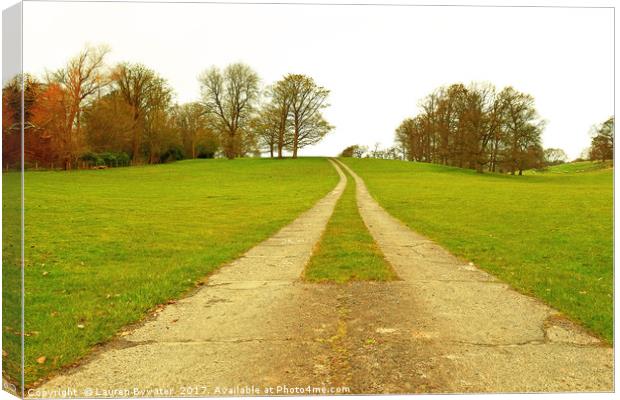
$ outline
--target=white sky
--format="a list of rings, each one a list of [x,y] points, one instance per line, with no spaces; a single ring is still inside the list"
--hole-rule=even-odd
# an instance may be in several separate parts
[[[179,102],[199,100],[198,74],[207,67],[242,61],[253,67],[261,77],[264,84],[270,84],[288,72],[308,74],[331,91],[330,106],[324,115],[336,128],[322,143],[302,150],[301,155],[335,155],[351,143],[392,145],[395,129],[404,118],[417,114],[417,102],[436,87],[455,82],[490,81],[500,88],[507,85],[534,95],[539,113],[549,122],[542,138],[546,147],[562,147],[573,159],[589,144],[588,129],[595,123],[601,122],[614,113],[613,14],[612,9],[331,6],[198,4],[75,3],[26,2],[24,8],[24,70],[37,74],[60,67],[87,43],[105,43],[111,47],[110,64],[120,61],[141,62],[159,72],[174,88]]]

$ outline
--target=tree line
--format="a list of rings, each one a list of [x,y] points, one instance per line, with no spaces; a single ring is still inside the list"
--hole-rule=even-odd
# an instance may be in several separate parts
[[[48,72],[40,79],[30,74],[16,77],[5,85],[2,98],[3,104],[2,126],[4,167],[17,167],[19,162],[22,78],[24,97],[24,153],[26,165],[32,167],[71,169],[99,165],[117,166],[167,162],[187,158],[197,158],[258,156],[267,151],[271,157],[283,157],[286,150],[297,158],[299,149],[318,142],[333,129],[321,113],[327,106],[328,90],[320,86],[310,77],[298,74],[288,74],[272,85],[262,89],[259,76],[247,65],[239,63],[229,65],[224,68],[211,67],[198,76],[202,97],[197,101],[182,104],[174,103],[174,92],[167,80],[152,69],[139,63],[122,62],[109,67],[105,61],[110,49],[105,46],[88,46],[57,71]]]
[[[545,124],[536,111],[533,96],[518,91],[512,87],[507,87],[499,91],[490,83],[473,83],[467,86],[457,83],[437,89],[420,101],[419,105],[420,111],[416,117],[405,119],[396,130],[396,141],[403,150],[406,159],[474,169],[479,172],[490,171],[505,172],[522,174],[523,170],[540,167],[544,160],[544,152],[541,143],[541,135]]]
[[[523,170],[559,164],[569,161],[566,153],[560,148],[542,148],[541,138],[545,123],[536,110],[534,98],[509,86],[499,91],[491,83],[473,83],[467,86],[461,83],[455,83],[435,90],[419,102],[419,113],[414,117],[405,119],[396,129],[394,146],[382,149],[377,143],[373,148],[357,145],[348,146],[340,155],[344,157],[362,157],[388,159],[403,159],[411,161],[428,162],[473,169],[479,172],[487,171],[522,175]],[[593,127],[589,133],[593,141],[582,157],[589,160],[613,160],[614,116]]]
[[[591,144],[588,148],[584,149],[579,157],[573,161],[582,161],[586,160],[603,162],[613,160],[614,156],[614,132],[615,118],[612,116],[603,122],[592,126],[590,130]],[[401,145],[396,145],[385,148],[381,148],[380,144],[378,142],[372,147],[361,145],[352,145],[347,147],[340,153],[339,157],[371,158],[399,160],[408,159],[414,161],[424,161],[426,160],[407,157],[406,147]],[[565,151],[560,148],[547,148],[542,151],[542,159],[538,159],[534,164],[533,168],[546,167],[566,163],[569,159]]]

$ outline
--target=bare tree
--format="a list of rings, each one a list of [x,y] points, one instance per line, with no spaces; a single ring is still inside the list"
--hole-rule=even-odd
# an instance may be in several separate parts
[[[258,76],[248,65],[238,63],[229,65],[222,71],[216,67],[212,67],[201,74],[199,80],[201,87],[203,102],[209,112],[217,116],[220,131],[223,135],[224,153],[227,158],[231,159],[242,155],[244,146],[243,141],[243,134],[246,130],[259,92],[258,90],[259,80]]]
[[[291,144],[293,135],[291,130],[292,126],[289,119],[294,93],[291,87],[291,81],[288,76],[274,84],[270,91],[271,97],[271,102],[270,106],[273,119],[277,129],[277,143],[278,158],[283,158],[283,149],[287,147]]]
[[[499,94],[503,102],[505,142],[504,158],[504,163],[510,172],[514,175],[517,170],[520,176],[524,169],[535,167],[542,160],[543,152],[541,145],[541,134],[544,127],[544,121],[539,117],[534,105],[534,98],[528,94],[520,93],[511,87],[507,87]]]
[[[149,126],[152,130],[155,125],[153,119],[162,120],[157,114],[170,107],[172,92],[165,80],[154,71],[141,64],[121,63],[115,67],[111,75],[114,90],[116,90],[132,110],[133,120],[131,154],[133,164],[139,163],[141,156],[141,146],[146,134],[153,138],[153,132],[146,132]]]
[[[422,100],[419,104],[421,111],[415,118],[406,118],[396,130],[396,142],[403,150],[405,159],[426,162],[432,162],[474,169],[481,173],[485,170],[495,171],[498,166],[513,173],[538,165],[542,162],[543,152],[540,142],[540,137],[544,124],[535,110],[533,97],[508,87],[498,93],[493,85],[488,83],[473,83],[466,87],[459,83],[438,89]]]
[[[287,89],[291,95],[290,116],[293,127],[293,140],[290,146],[293,154],[293,158],[297,157],[298,149],[307,145],[316,143],[322,139],[333,128],[322,116],[321,111],[328,106],[327,101],[329,90],[317,85],[312,78],[299,74],[289,74],[284,79]]]
[[[175,106],[172,113],[173,122],[180,135],[183,142],[186,153],[193,159],[197,157],[201,146],[205,146],[207,141],[212,148],[213,146],[212,122],[202,103],[196,102],[193,102]]]
[[[279,134],[280,120],[279,113],[277,109],[268,104],[262,108],[250,122],[251,129],[255,132],[258,138],[260,149],[268,151],[271,158],[274,158],[276,149],[279,149]],[[281,156],[281,151],[279,155]]]
[[[108,82],[104,70],[104,60],[109,51],[108,46],[88,46],[75,57],[70,60],[65,67],[47,76],[48,84],[58,84],[66,97],[66,123],[62,137],[63,148],[63,163],[65,169],[71,169],[78,156],[79,149],[83,143],[81,128],[81,119],[83,108],[95,95],[99,94]]]

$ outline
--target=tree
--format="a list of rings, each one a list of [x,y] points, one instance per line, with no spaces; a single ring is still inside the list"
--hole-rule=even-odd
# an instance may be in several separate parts
[[[22,75],[17,75],[6,83],[2,90],[2,156],[4,167],[9,168],[9,166],[16,167],[21,164],[21,126],[22,104]],[[33,86],[28,84],[29,76],[24,76],[24,87]],[[26,103],[28,88],[24,92],[24,99]],[[29,107],[25,107],[25,111],[29,109]]]
[[[288,74],[267,89],[269,100],[262,108],[252,121],[252,131],[257,133],[263,149],[267,149],[273,158],[276,149],[278,158],[283,158],[283,149],[291,150],[293,158],[296,158],[300,148],[317,143],[333,128],[322,116],[321,110],[327,107],[326,100],[329,91],[317,85],[312,78],[297,74]]]
[[[591,135],[592,139],[589,154],[589,158],[592,160],[599,160],[604,161],[609,160],[613,160],[614,142],[614,132],[615,126],[614,115],[601,124],[593,127]]]
[[[504,166],[514,175],[517,170],[520,176],[524,170],[539,165],[542,158],[542,149],[540,145],[542,130],[544,127],[544,122],[539,117],[534,106],[534,100],[532,96],[517,91],[511,87],[506,87],[500,94],[503,104],[502,110],[504,114],[505,130]]]
[[[62,103],[65,108],[66,120],[61,132],[62,154],[64,169],[71,169],[83,146],[83,140],[81,126],[81,117],[84,106],[108,84],[104,70],[104,59],[110,50],[105,46],[94,47],[88,46],[68,62],[66,66],[47,77],[48,85],[58,85],[65,98]]]
[[[388,159],[396,160],[400,160],[403,158],[402,149],[397,146],[393,146],[386,149],[385,150],[385,157]]]
[[[396,130],[396,138],[395,142],[403,148],[405,159],[409,161],[422,161],[423,159],[420,153],[423,149],[421,141],[421,137],[423,133],[421,128],[420,128],[422,117],[419,115],[413,118],[408,118],[404,120]]]
[[[328,106],[326,101],[330,91],[317,85],[312,78],[299,74],[289,74],[283,79],[286,83],[286,89],[290,95],[291,99],[290,110],[290,116],[293,128],[293,138],[290,147],[292,151],[292,157],[296,159],[299,148],[319,142],[333,127],[322,116],[321,111]]]
[[[466,131],[465,135],[467,142],[467,150],[466,161],[469,165],[469,168],[476,169],[476,171],[482,173],[484,169],[491,161],[489,154],[489,148],[494,138],[501,134],[501,129],[503,121],[503,110],[504,104],[501,98],[497,95],[495,87],[489,83],[482,84],[472,84],[467,89],[465,108],[462,117]]]
[[[54,164],[59,165],[66,169],[71,168],[78,156],[69,152],[83,148],[82,144],[76,135],[71,135],[67,128],[71,125],[73,116],[71,110],[71,98],[60,84],[54,83],[49,83],[41,86],[36,95],[36,100],[32,105],[29,121],[29,129],[25,130],[24,139],[24,156],[31,162],[39,163],[50,166]]]
[[[258,97],[258,89],[259,79],[257,74],[248,66],[244,64],[239,63],[230,65],[222,71],[216,67],[212,67],[201,74],[199,80],[201,87],[203,102],[209,112],[217,116],[218,128],[221,133],[225,156],[230,159],[241,156],[243,151],[243,134],[248,126],[255,103]]]
[[[132,150],[132,143],[135,126],[133,107],[127,103],[119,91],[112,91],[94,102],[84,111],[85,133],[87,142],[90,149],[95,152],[113,152],[131,154]]]
[[[368,147],[366,146],[357,145],[353,145],[346,148],[341,152],[340,157],[348,157],[363,158],[368,152]]]
[[[251,129],[257,135],[260,148],[269,152],[271,158],[273,159],[277,148],[279,158],[282,158],[282,150],[285,144],[285,139],[284,135],[280,135],[281,122],[279,113],[277,109],[268,104],[262,108],[254,118],[250,122]]]
[[[153,139],[155,135],[152,130],[160,126],[152,119],[157,119],[158,123],[161,122],[161,113],[170,107],[172,96],[172,91],[165,80],[154,71],[141,64],[120,63],[114,69],[111,75],[113,90],[117,91],[131,109],[133,122],[133,126],[131,130],[131,156],[133,165],[137,163],[142,159],[142,141],[148,137]],[[145,143],[147,148],[152,148],[149,143]],[[155,160],[149,154],[149,161]]]
[[[271,100],[267,108],[265,116],[272,122],[269,123],[275,131],[275,141],[278,153],[278,158],[282,158],[284,149],[290,147],[294,141],[293,125],[290,120],[289,116],[293,102],[295,93],[294,80],[288,75],[274,84],[269,92],[271,96]]]
[[[353,146],[349,146],[342,151],[339,156],[342,157],[353,157],[354,155],[355,150],[360,146],[357,145],[351,145]]]
[[[544,150],[544,161],[546,165],[555,165],[564,163],[568,160],[568,156],[566,154],[563,149],[557,148],[548,148]]]
[[[434,91],[419,103],[420,113],[414,117],[405,119],[395,131],[395,141],[402,151],[403,157],[409,161],[432,162],[472,169],[482,172],[486,170],[495,171],[498,166],[514,173],[538,164],[542,161],[542,149],[540,145],[540,136],[545,123],[537,115],[532,97],[518,92],[512,88],[506,88],[498,93],[493,85],[488,83],[473,83],[468,86],[458,83]],[[397,157],[399,153],[391,151],[382,156]]]
[[[194,102],[175,106],[173,110],[173,122],[176,129],[177,129],[182,140],[185,153],[192,158],[196,158],[200,155],[205,156],[213,156],[218,150],[218,142],[213,131],[213,123],[203,104],[198,102]]]
[[[46,85],[29,74],[15,76],[4,86],[2,96],[2,109],[3,157],[4,167],[17,167],[21,165],[22,129],[22,79],[23,77],[24,127],[23,131],[24,157],[24,163],[27,168],[31,165],[49,165],[54,162],[58,162],[59,134],[65,127],[65,96],[58,84]]]
[[[178,131],[174,128],[170,110],[167,106],[171,99],[164,93],[160,93],[163,97],[154,101],[159,105],[151,108],[145,117],[144,126],[144,142],[143,149],[149,164],[179,160],[185,158],[182,148],[181,138]]]
[[[292,158],[297,158],[297,154],[298,150],[309,145],[315,144],[321,141],[334,127],[325,120],[321,114],[317,113],[308,118],[298,126],[293,137],[292,143],[288,146],[292,153]]]

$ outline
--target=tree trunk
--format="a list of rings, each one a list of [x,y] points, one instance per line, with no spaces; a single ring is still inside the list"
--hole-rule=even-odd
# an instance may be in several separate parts
[[[137,130],[134,133],[132,141],[132,164],[135,165],[137,164],[139,151],[139,142]]]
[[[225,156],[229,159],[233,159],[236,157],[235,144],[235,136],[234,132],[230,132],[229,131],[227,140],[225,146],[225,152],[224,150]]]
[[[297,154],[299,141],[299,131],[297,125],[295,128],[295,131],[293,143],[293,153],[292,157],[293,159],[297,158]]]
[[[278,152],[278,158],[280,159],[284,158],[283,157],[282,151],[283,152],[284,141],[285,127],[284,127],[282,122],[280,122],[279,130],[278,135],[278,140],[277,144]]]
[[[132,146],[132,155],[131,164],[136,166],[138,159],[139,155],[140,141],[140,137],[141,131],[139,123],[140,115],[135,106],[133,106],[133,123]]]

